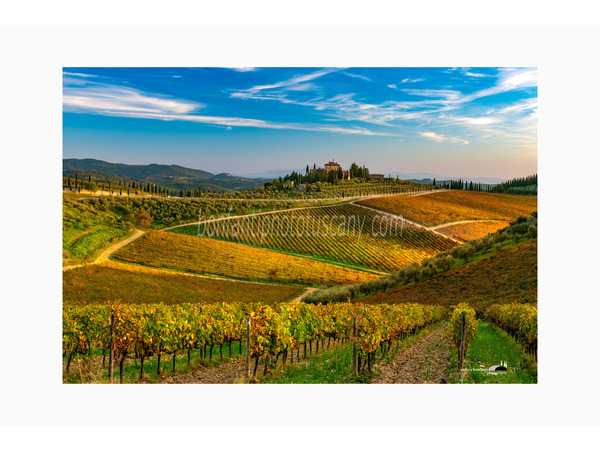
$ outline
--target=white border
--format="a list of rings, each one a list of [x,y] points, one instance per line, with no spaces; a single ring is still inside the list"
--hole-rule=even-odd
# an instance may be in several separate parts
[[[600,41],[598,28],[320,28],[73,28],[4,28],[0,34],[4,46],[2,80],[4,94],[2,150],[6,192],[2,227],[5,243],[1,338],[4,362],[0,377],[3,403],[0,425],[64,426],[223,425],[411,426],[510,425],[596,425],[598,415],[591,409],[598,398],[597,375],[599,366],[597,352],[589,347],[597,341],[594,331],[599,315],[596,289],[590,283],[598,277],[586,256],[594,253],[594,201],[585,197],[593,188],[597,144],[598,60],[593,43]],[[61,68],[65,66],[535,66],[539,68],[540,273],[540,383],[530,386],[63,386],[60,373],[61,293],[61,200],[60,196],[61,150]]]

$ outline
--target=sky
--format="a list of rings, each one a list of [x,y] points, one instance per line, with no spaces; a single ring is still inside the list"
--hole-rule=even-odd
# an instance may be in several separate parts
[[[457,177],[491,177],[505,179],[537,173],[537,68],[292,68],[63,68],[63,158],[91,158],[126,164],[175,164],[216,173],[253,174],[274,170],[299,170],[315,163],[320,166],[333,159],[345,168],[353,162],[368,167],[372,173],[431,173]]]

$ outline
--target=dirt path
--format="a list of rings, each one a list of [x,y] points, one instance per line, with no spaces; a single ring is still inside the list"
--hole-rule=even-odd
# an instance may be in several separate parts
[[[299,295],[288,302],[289,303],[300,303],[305,296],[312,292],[316,291],[318,289],[316,288],[309,287],[305,289],[304,292]]]
[[[351,203],[357,206],[374,211],[381,215],[386,215],[396,219],[400,220],[416,227],[425,229],[442,237],[446,239],[449,239],[459,244],[463,244],[464,242],[454,238],[448,236],[432,228],[426,226],[417,222],[412,221],[407,219],[400,215],[397,215],[374,208],[358,203],[354,201],[349,203]]]
[[[348,200],[337,203],[325,205],[313,206],[307,206],[294,208],[284,209],[265,211],[257,213],[248,214],[244,215],[226,216],[220,216],[205,220],[181,224],[166,228],[159,229],[159,231],[167,231],[176,228],[187,226],[204,224],[227,220],[232,220],[265,215],[273,214],[281,212],[296,211],[311,209],[325,208],[329,207],[336,206],[347,203],[350,203],[354,200]]]
[[[437,328],[425,336],[421,337],[405,349],[390,363],[377,365],[376,369],[380,371],[380,376],[373,380],[372,383],[383,384],[399,383],[404,384],[438,384],[447,382],[447,376],[446,372],[451,346],[450,337],[445,335],[448,330],[448,324]]]
[[[447,189],[440,189],[438,190],[428,191],[422,192],[412,195],[412,197],[417,196],[432,194],[432,193],[445,192],[449,190]]]
[[[357,201],[375,198],[399,195],[416,195],[412,193],[396,193],[392,194],[378,194],[359,197],[354,197],[350,198],[326,205],[310,206],[306,206],[294,208],[271,210],[262,212],[243,215],[229,216],[220,216],[212,219],[208,219],[201,221],[189,222],[165,228],[161,228],[160,231],[166,231],[181,227],[215,222],[223,220],[237,219],[256,216],[278,213],[280,212],[295,211],[310,209],[324,208],[336,206],[349,203],[354,203]],[[428,191],[421,194],[415,194],[418,195],[423,195],[432,192],[440,192],[438,191]],[[316,199],[320,201],[324,199]],[[415,223],[416,225],[421,226],[421,225]]]
[[[94,261],[89,264],[98,264],[106,262],[109,260],[110,256],[120,249],[141,237],[145,232],[140,230],[136,230],[136,233],[132,236],[124,240],[118,242],[112,245],[103,251]],[[67,266],[63,267],[63,272],[69,270],[79,267],[81,267],[87,264],[78,264],[80,265]]]
[[[245,359],[233,359],[231,362],[225,363],[209,368],[202,368],[183,374],[179,374],[174,377],[166,377],[162,382],[172,384],[234,384],[243,381],[245,377]]]
[[[151,273],[171,275],[179,275],[197,277],[206,279],[227,281],[232,282],[239,283],[263,285],[269,285],[292,286],[291,284],[287,283],[264,281],[246,280],[210,275],[206,275],[188,272],[163,269],[146,266],[141,266],[116,260],[110,260],[110,257],[119,250],[129,244],[141,237],[146,232],[139,230],[135,234],[129,238],[113,245],[102,252],[96,260],[89,264],[102,264],[109,267],[114,267],[132,271],[142,271],[146,273]],[[303,292],[288,302],[300,302],[303,297],[317,288],[307,287]],[[69,270],[84,266],[88,264],[75,265],[63,267],[63,272]],[[298,286],[299,290],[303,286]]]
[[[507,222],[506,220],[488,219],[477,219],[473,220],[464,220],[446,223],[434,226],[429,228],[431,230],[436,230],[442,228],[451,226],[465,223],[484,222]]]

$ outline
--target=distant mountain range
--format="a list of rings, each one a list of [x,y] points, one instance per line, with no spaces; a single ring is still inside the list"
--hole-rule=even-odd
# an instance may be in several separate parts
[[[296,173],[305,174],[305,168],[301,169],[292,169],[286,170],[282,169],[276,170],[271,170],[262,172],[242,174],[238,174],[238,176],[249,178],[265,178],[271,181],[279,177],[283,177],[295,171]]]
[[[426,182],[435,178],[436,182],[446,180],[445,181],[462,179],[463,180],[486,184],[495,185],[506,180],[499,178],[471,177],[451,177],[447,175],[423,172],[411,173],[387,172],[382,175],[395,177],[397,176],[401,179],[412,181],[421,181]],[[290,174],[294,171],[298,173],[304,174],[305,169],[273,170],[256,173],[238,174],[243,177],[254,178],[264,178],[273,179]],[[378,173],[375,171],[371,171],[371,173]]]
[[[253,189],[264,185],[264,183],[273,179],[249,178],[237,176],[227,173],[214,174],[201,170],[188,168],[176,165],[151,164],[147,165],[133,165],[114,163],[93,159],[63,159],[63,176],[74,177],[76,171],[80,179],[86,179],[89,173],[94,180],[116,182],[118,178],[153,183],[169,188],[181,190],[202,188],[227,192]]]
[[[455,180],[459,179],[481,183],[495,185],[506,180],[499,178],[471,177],[451,177],[446,175],[422,172],[413,173],[387,172],[382,175],[395,177],[397,176],[402,179],[412,181],[424,181],[436,179],[436,183],[441,180]],[[301,169],[273,170],[263,172],[243,174],[237,174],[242,177],[253,178],[266,178],[270,180],[290,174],[294,171],[303,174],[305,173],[305,168]],[[371,173],[378,173],[375,171],[371,171]]]
[[[238,174],[224,173],[214,174],[207,171],[189,168],[177,165],[152,164],[144,165],[133,165],[117,163],[112,163],[95,159],[63,159],[63,176],[74,177],[77,172],[79,179],[86,179],[90,175],[96,181],[116,183],[125,180],[157,184],[171,189],[182,190],[188,189],[193,190],[199,188],[230,192],[257,188],[263,186],[265,182],[284,176],[293,172],[304,173],[305,169],[275,170],[246,174]],[[422,172],[412,173],[391,172],[383,174],[415,182],[430,183],[435,178],[437,183],[449,180],[455,180],[461,177],[450,177],[446,175]],[[468,177],[462,177],[462,180],[493,185],[506,181],[500,178]]]

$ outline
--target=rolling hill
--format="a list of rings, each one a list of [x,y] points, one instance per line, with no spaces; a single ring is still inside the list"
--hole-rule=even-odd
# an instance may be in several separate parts
[[[81,178],[91,172],[93,179],[107,173],[106,177],[115,176],[133,180],[153,183],[173,189],[196,189],[200,186],[204,189],[208,188],[212,190],[229,191],[239,191],[261,187],[267,181],[271,179],[253,179],[236,176],[226,173],[221,173],[216,175],[206,171],[188,168],[176,165],[151,164],[145,165],[132,165],[117,163],[112,163],[95,159],[63,159],[63,176],[73,176],[77,170]]]
[[[537,239],[532,239],[517,246],[502,250],[491,256],[470,264],[443,273],[436,277],[420,281],[370,296],[354,300],[354,302],[370,304],[386,303],[390,304],[403,303],[418,303],[451,306],[465,301],[478,310],[483,310],[492,304],[517,303],[537,303]]]

